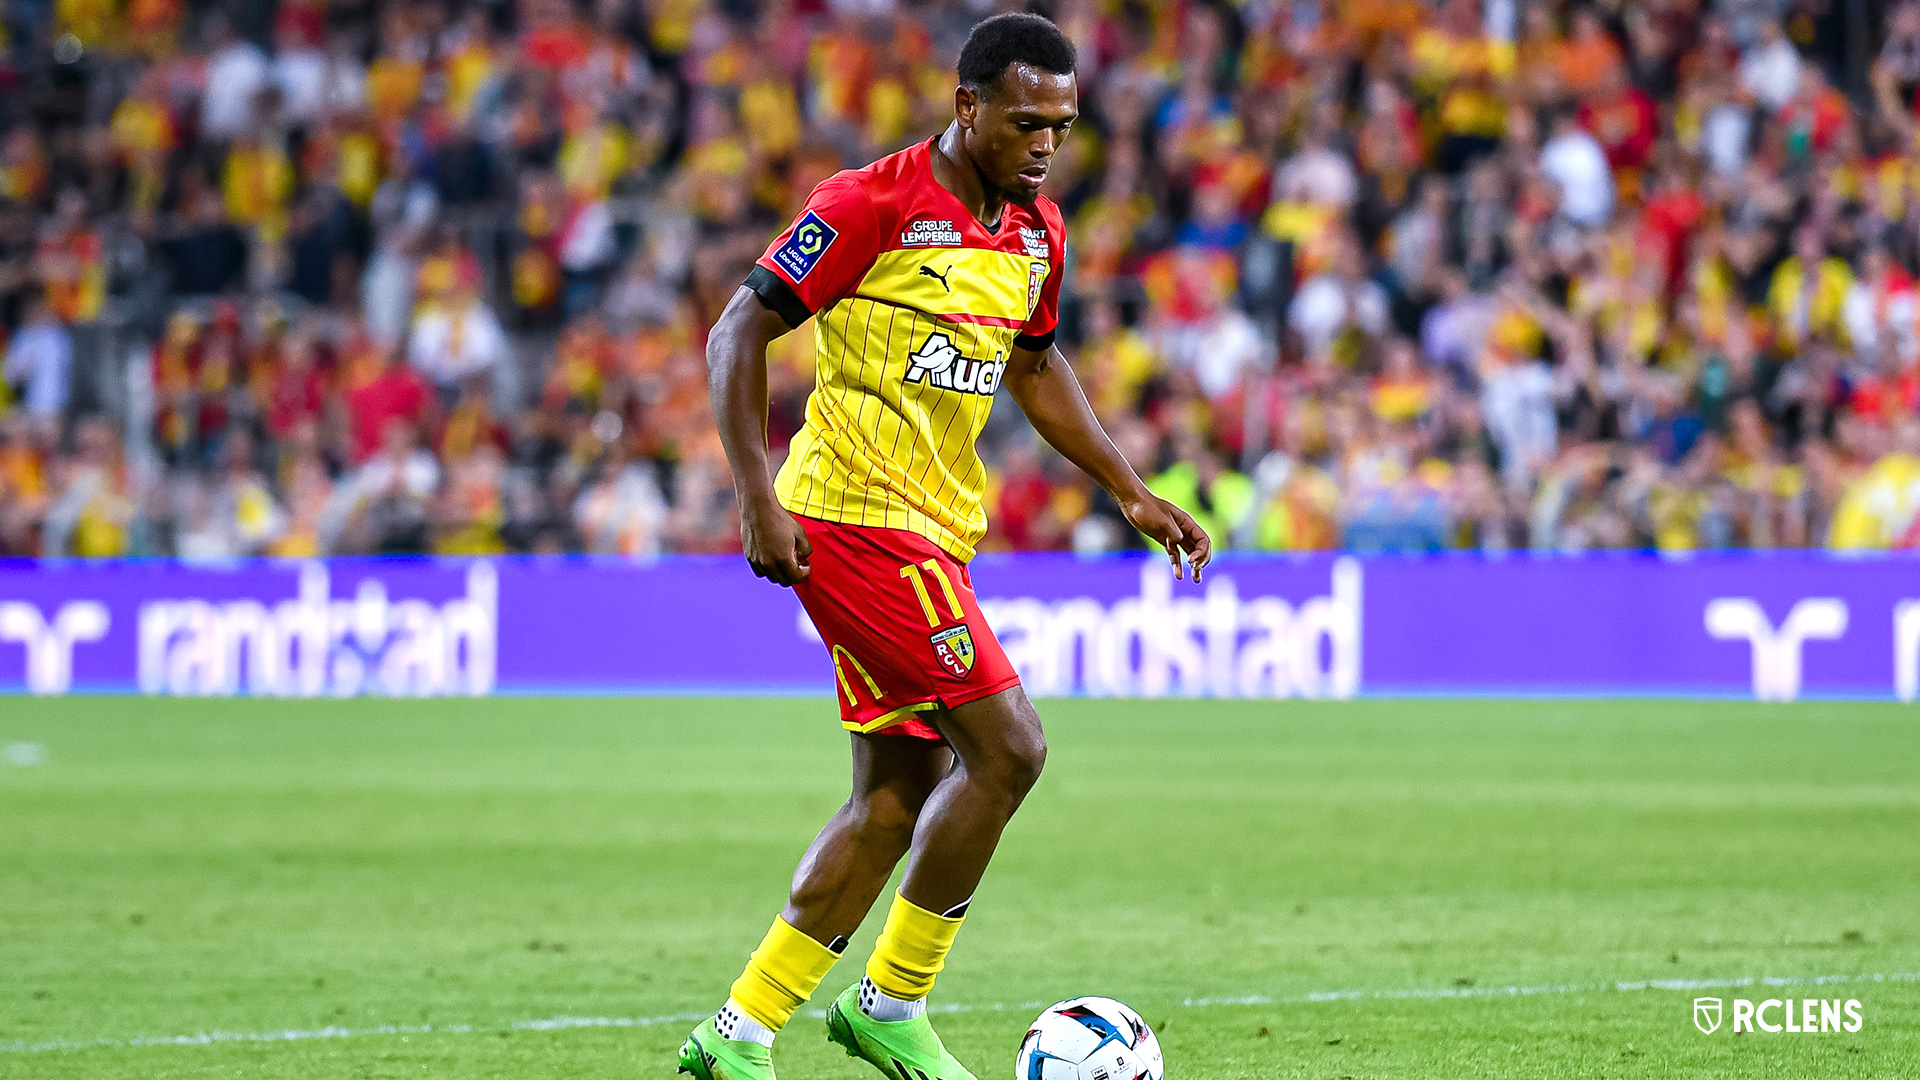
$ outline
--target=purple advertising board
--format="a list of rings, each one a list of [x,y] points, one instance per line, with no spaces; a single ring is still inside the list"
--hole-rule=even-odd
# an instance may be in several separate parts
[[[1163,562],[1143,557],[982,556],[971,565],[983,609],[1031,691],[1039,695],[1314,697],[1369,695],[1656,695],[1913,698],[1920,685],[1920,559],[1898,555],[1858,558],[1799,553],[1656,556],[1221,557],[1201,584],[1175,580]],[[834,692],[834,669],[792,593],[754,578],[739,558],[678,557],[646,562],[574,558],[342,560],[195,567],[168,562],[0,563],[0,692],[307,696],[352,695]]]

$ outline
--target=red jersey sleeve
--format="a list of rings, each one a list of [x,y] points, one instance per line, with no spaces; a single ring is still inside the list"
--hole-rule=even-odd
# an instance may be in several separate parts
[[[777,312],[793,328],[850,293],[864,277],[880,251],[881,232],[874,207],[853,173],[840,173],[819,184],[810,195],[803,213],[768,247],[745,282],[769,309]]]
[[[1040,204],[1040,216],[1047,234],[1048,254],[1044,269],[1036,259],[1031,272],[1037,277],[1044,272],[1044,278],[1029,285],[1038,292],[1031,314],[1013,343],[1019,348],[1031,351],[1044,351],[1054,343],[1059,319],[1059,298],[1064,271],[1064,250],[1065,236],[1064,221],[1057,208],[1049,202]]]

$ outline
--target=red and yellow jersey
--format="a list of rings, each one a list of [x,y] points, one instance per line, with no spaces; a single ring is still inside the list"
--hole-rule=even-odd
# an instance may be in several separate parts
[[[988,230],[932,175],[930,140],[881,159],[863,169],[839,172],[815,188],[802,214],[762,256],[746,284],[792,327],[814,317],[818,371],[804,421],[774,486],[787,510],[825,521],[912,531],[966,561],[987,529],[982,501],[987,478],[975,446],[1014,346],[1036,351],[1050,347],[1056,331],[1065,229],[1057,206],[1042,196],[1032,207],[1005,206],[996,230]]]

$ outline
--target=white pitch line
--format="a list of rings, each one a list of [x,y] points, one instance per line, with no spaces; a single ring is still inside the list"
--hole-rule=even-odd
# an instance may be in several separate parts
[[[1194,1008],[1234,1006],[1309,1004],[1362,1000],[1433,1000],[1661,990],[1682,991],[1752,987],[1779,987],[1901,982],[1920,982],[1920,971],[1806,976],[1644,980],[1580,984],[1509,985],[1504,986],[1315,991],[1295,996],[1253,995],[1183,999],[1180,1006]],[[138,1036],[122,1039],[56,1040],[0,1044],[0,1053],[34,1053],[82,1049],[282,1042],[402,1035],[468,1034],[507,1031],[551,1031],[584,1028],[639,1028],[699,1021],[711,1015],[711,1010],[642,1017],[597,1017],[563,1016],[490,1024],[386,1025],[358,1028],[336,1026],[256,1032],[211,1032],[165,1036]],[[1037,1010],[1050,1003],[1035,1001],[1023,1003],[946,1003],[930,1006],[929,1012],[943,1014]],[[825,1010],[811,1009],[806,1013],[815,1019],[825,1017]]]
[[[193,1046],[220,1043],[241,1043],[298,1041],[392,1035],[435,1034],[463,1034],[504,1031],[543,1031],[604,1027],[647,1027],[670,1023],[699,1021],[711,1015],[711,1010],[647,1017],[585,1017],[563,1016],[498,1024],[383,1025],[361,1028],[335,1026],[313,1029],[291,1029],[262,1032],[206,1032],[188,1035],[158,1036],[138,1036],[126,1039],[56,1040],[35,1043],[21,1042],[0,1045],[0,1053],[25,1053],[110,1047]]]
[[[1318,991],[1295,997],[1277,997],[1262,995],[1184,999],[1181,1005],[1191,1007],[1245,1005],[1303,1004],[1353,1000],[1428,1000],[1664,990],[1724,989],[1757,986],[1773,987],[1810,986],[1857,983],[1920,982],[1920,972],[1898,972],[1843,975],[1618,981],[1605,983],[1521,985],[1485,987],[1466,986],[1388,990],[1358,990]]]

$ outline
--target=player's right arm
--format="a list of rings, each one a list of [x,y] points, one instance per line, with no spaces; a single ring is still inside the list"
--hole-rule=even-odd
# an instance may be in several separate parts
[[[743,552],[756,574],[787,587],[808,578],[811,549],[803,530],[776,498],[766,442],[768,400],[766,354],[768,344],[851,292],[873,261],[880,232],[873,207],[853,175],[842,172],[815,187],[802,214],[771,245],[721,315],[709,335],[707,348],[710,400],[733,474],[742,521]]]
[[[776,501],[766,439],[766,423],[768,408],[767,345],[790,329],[784,317],[765,305],[752,289],[744,285],[737,290],[710,333],[707,346],[711,406],[732,471],[741,520],[743,552],[755,574],[787,587],[807,578],[810,545],[797,521]]]

